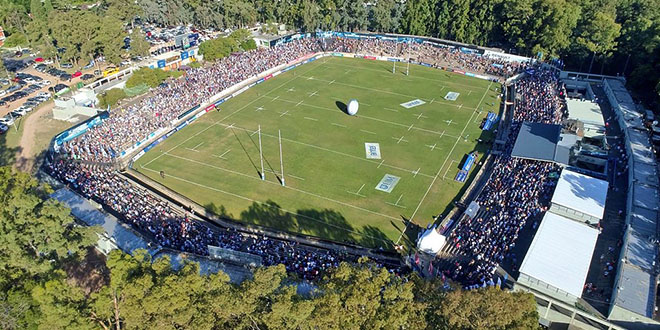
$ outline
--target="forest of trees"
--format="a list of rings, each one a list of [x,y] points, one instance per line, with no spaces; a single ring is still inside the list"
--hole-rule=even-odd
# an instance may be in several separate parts
[[[47,56],[55,52],[54,43],[67,49],[62,59],[76,62],[102,52],[111,62],[117,61],[125,32],[121,24],[132,25],[132,18],[139,16],[144,20],[165,26],[192,24],[198,27],[221,29],[246,27],[258,22],[278,22],[303,31],[329,30],[393,32],[438,37],[476,45],[499,47],[507,51],[529,56],[541,55],[545,58],[562,58],[570,69],[617,75],[630,76],[630,85],[649,101],[657,100],[660,87],[660,0],[379,0],[367,2],[363,0],[227,0],[220,1],[204,0],[102,0],[90,10],[77,10],[83,0],[0,0],[0,23],[10,36],[8,40],[9,44],[24,44],[39,49]]]
[[[495,288],[468,291],[456,290],[446,293],[440,281],[426,281],[412,274],[407,282],[362,258],[358,264],[342,264],[315,284],[316,288],[310,293],[298,294],[295,285],[300,281],[285,272],[283,265],[256,269],[252,278],[238,284],[232,284],[226,274],[199,275],[199,264],[189,262],[177,271],[173,270],[168,258],[153,259],[145,250],[138,250],[132,256],[115,249],[105,259],[88,247],[96,242],[99,228],[78,226],[65,206],[47,197],[52,189],[40,184],[26,173],[17,172],[9,167],[0,167],[0,245],[0,325],[2,329],[221,329],[478,329],[538,329],[538,316],[533,296],[526,293],[511,293]]]

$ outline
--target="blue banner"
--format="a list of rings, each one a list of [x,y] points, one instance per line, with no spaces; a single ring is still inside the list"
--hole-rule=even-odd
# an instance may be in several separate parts
[[[185,51],[180,54],[181,58],[181,60],[185,60],[185,59],[189,58],[189,53],[186,51]]]
[[[164,68],[166,65],[166,61],[164,60],[160,60],[157,62],[158,68]]]

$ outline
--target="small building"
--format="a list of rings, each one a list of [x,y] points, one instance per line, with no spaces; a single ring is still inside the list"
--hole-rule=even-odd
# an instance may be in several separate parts
[[[568,110],[569,118],[583,123],[583,127],[582,131],[584,137],[592,139],[605,139],[605,123],[601,109],[599,104],[589,100],[567,98],[566,101]]]
[[[98,102],[96,95],[92,89],[86,88],[82,88],[68,96],[59,97],[54,100],[53,117],[54,119],[66,121],[70,121],[78,116],[93,117],[99,112],[96,106]]]

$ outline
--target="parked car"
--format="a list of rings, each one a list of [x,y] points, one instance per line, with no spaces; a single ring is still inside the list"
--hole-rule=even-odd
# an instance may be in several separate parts
[[[99,76],[103,74],[104,73],[100,70],[95,70],[94,73],[94,75]]]
[[[22,116],[26,115],[28,111],[24,109],[20,109],[20,108],[11,112],[12,115],[17,118]]]
[[[91,74],[85,74],[81,76],[81,79],[85,81],[88,80],[93,79],[95,76]]]
[[[79,71],[77,71],[71,75],[73,78],[81,76],[83,74]]]
[[[94,61],[90,61],[88,64],[83,67],[83,69],[88,69],[92,68],[95,64],[95,62]]]
[[[3,96],[7,94],[8,93],[4,90],[0,90],[0,96]]]
[[[39,97],[43,97],[50,98],[51,94],[52,93],[44,92],[40,92],[37,96]]]
[[[22,88],[23,86],[19,84],[11,86],[7,89],[8,94],[9,93],[11,93],[18,90]]]
[[[57,93],[62,90],[68,88],[68,86],[64,84],[58,84],[53,87],[54,92]]]
[[[61,67],[64,68],[68,69],[73,67],[73,64],[69,63],[61,63]]]
[[[9,126],[13,125],[14,121],[14,119],[11,115],[7,115],[3,117],[0,117],[0,123],[4,125]]]
[[[64,73],[59,76],[59,78],[62,80],[71,80],[72,76],[73,75],[66,73]]]
[[[7,79],[0,79],[0,84],[5,85],[7,85],[11,82]]]
[[[7,132],[9,129],[9,127],[3,124],[0,124],[0,134]]]

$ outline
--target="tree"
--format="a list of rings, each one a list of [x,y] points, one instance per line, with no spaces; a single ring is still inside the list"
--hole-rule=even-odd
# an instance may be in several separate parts
[[[384,32],[390,32],[394,30],[395,22],[395,18],[393,14],[397,5],[394,0],[380,0],[370,7],[370,12],[369,16],[370,26],[369,26],[371,31]]]
[[[457,290],[451,291],[444,298],[437,313],[446,320],[449,329],[475,330],[480,329],[539,329],[538,320],[538,315],[534,298],[532,294],[521,292],[506,292],[494,287],[467,291]]]
[[[0,251],[0,288],[5,289],[13,283],[25,278],[41,276],[51,271],[65,260],[80,258],[84,253],[84,249],[97,240],[96,232],[100,229],[96,227],[82,227],[75,224],[69,210],[58,202],[47,197],[51,190],[48,186],[40,185],[37,180],[22,172],[18,172],[9,167],[0,167],[0,202],[3,206],[0,210],[0,243],[3,247]]]
[[[205,60],[212,61],[223,58],[227,56],[233,52],[238,50],[238,46],[234,38],[218,38],[216,39],[208,40],[200,44],[199,49],[199,53],[203,55]]]
[[[102,5],[106,8],[106,15],[117,19],[122,22],[129,23],[133,28],[134,18],[142,13],[142,8],[135,3],[137,2],[130,0],[104,0]]]
[[[419,1],[411,1],[406,3],[405,11],[403,16],[401,29],[403,33],[417,35],[426,35],[430,30],[429,22],[433,22],[433,14],[431,9],[429,0],[421,0]]]
[[[139,29],[134,29],[130,35],[130,50],[129,50],[131,57],[142,56],[148,56],[151,47],[149,43],[145,38],[144,33]]]
[[[94,55],[98,52],[102,53],[105,57],[107,61],[115,65],[119,65],[125,53],[123,52],[124,40],[127,35],[120,22],[117,18],[110,16],[105,16],[100,21],[100,26],[98,29],[98,33],[89,43],[85,44],[81,50],[82,53],[88,55],[91,61],[94,59]]]

